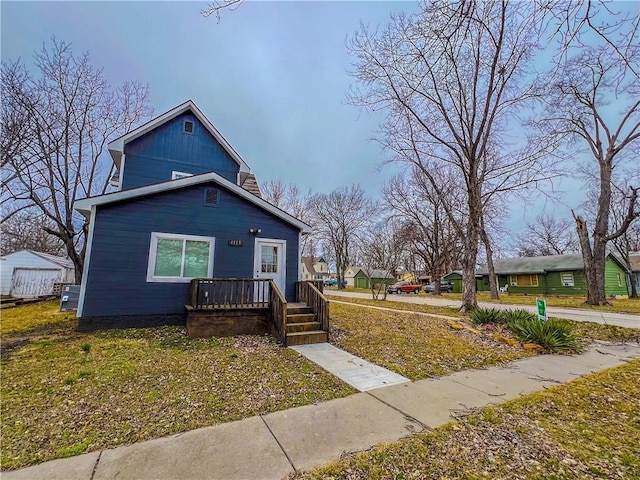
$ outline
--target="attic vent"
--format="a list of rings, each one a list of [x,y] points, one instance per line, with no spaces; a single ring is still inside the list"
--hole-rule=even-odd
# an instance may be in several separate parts
[[[194,122],[186,120],[185,119],[183,129],[184,133],[193,134],[194,130]]]
[[[217,207],[219,203],[219,190],[212,188],[204,188],[204,205],[206,206]]]

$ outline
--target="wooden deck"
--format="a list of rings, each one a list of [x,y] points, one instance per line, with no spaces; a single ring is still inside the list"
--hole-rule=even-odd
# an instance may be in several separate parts
[[[271,280],[249,279],[213,279],[192,279],[190,291],[190,303],[185,306],[187,313],[187,333],[190,338],[207,338],[215,336],[230,336],[244,334],[262,335],[270,334],[276,337],[283,345],[297,345],[311,343],[326,342],[328,338],[328,302],[322,293],[322,283],[318,281],[310,282],[296,282],[296,302],[287,302],[275,283]]]

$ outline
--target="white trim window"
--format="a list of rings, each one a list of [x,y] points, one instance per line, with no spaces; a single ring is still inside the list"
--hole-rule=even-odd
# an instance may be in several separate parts
[[[172,174],[171,179],[174,180],[185,178],[193,176],[193,174],[185,172],[176,171],[172,171]]]
[[[186,283],[193,278],[209,278],[213,276],[213,257],[216,238],[199,236],[152,232],[149,253],[147,276],[147,282]]]
[[[561,273],[561,281],[563,286],[566,287],[573,287],[574,285],[574,280],[573,273],[571,272]]]

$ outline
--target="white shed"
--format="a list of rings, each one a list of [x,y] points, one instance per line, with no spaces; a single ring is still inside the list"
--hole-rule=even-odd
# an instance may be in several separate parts
[[[26,250],[17,252],[0,257],[0,282],[2,295],[12,295],[16,297],[33,297],[52,294],[54,283],[74,283],[74,263],[69,259],[48,254]]]

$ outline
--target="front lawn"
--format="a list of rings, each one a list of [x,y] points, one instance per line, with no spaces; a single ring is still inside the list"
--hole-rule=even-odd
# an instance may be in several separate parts
[[[501,363],[532,355],[518,347],[512,347],[497,341],[487,335],[479,335],[466,330],[452,330],[444,319],[415,314],[398,310],[393,312],[331,302],[331,334],[330,341],[338,347],[398,373],[413,380],[444,375],[470,368],[478,368]],[[390,302],[394,308],[399,304],[394,302]]]
[[[315,470],[293,476],[298,479],[409,479],[413,478],[456,479],[624,479],[637,479],[640,471],[640,360],[634,360],[622,366],[590,375],[556,387],[485,409],[477,414],[403,441],[377,447],[372,450]]]
[[[150,439],[197,428],[353,394],[353,389],[289,349],[279,347],[271,337],[245,336],[195,340],[187,340],[184,327],[109,330],[85,334],[76,332],[72,314],[59,314],[57,302],[8,309],[2,312],[2,422],[1,463],[3,469],[13,469],[53,459]]]

